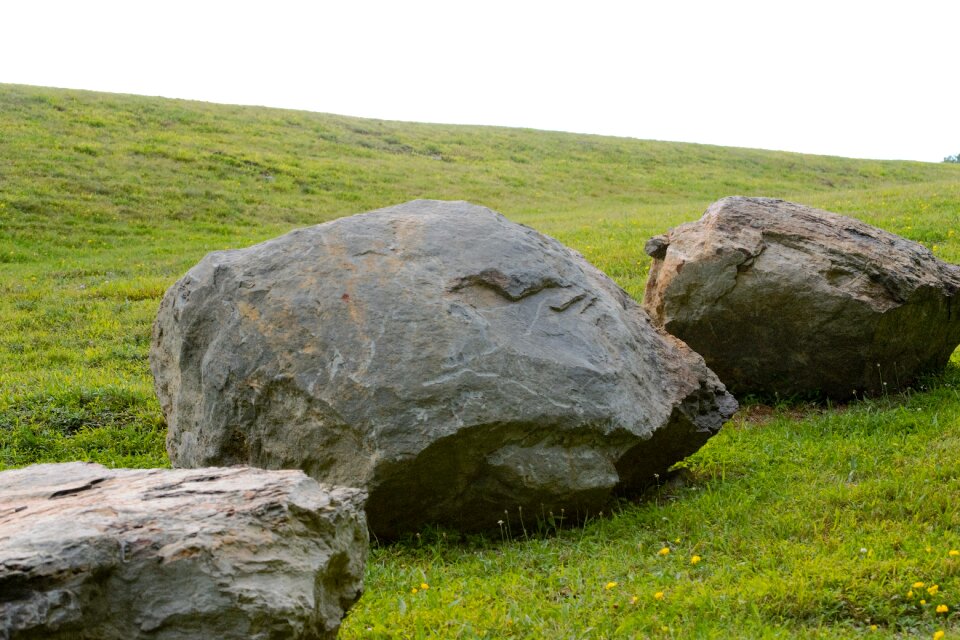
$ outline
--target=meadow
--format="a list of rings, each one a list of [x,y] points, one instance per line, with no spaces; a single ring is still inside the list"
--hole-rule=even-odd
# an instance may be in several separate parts
[[[86,460],[126,467],[166,467],[165,426],[154,396],[147,358],[153,318],[164,290],[210,250],[247,246],[295,228],[416,198],[463,199],[491,207],[580,251],[636,298],[641,298],[649,260],[641,248],[649,237],[700,215],[710,202],[730,194],[781,197],[851,215],[924,244],[945,260],[960,263],[960,164],[865,160],[491,127],[398,123],[292,111],[0,84],[0,469],[48,461]],[[392,545],[373,544],[364,595],[343,624],[342,638],[875,638],[960,637],[960,359],[906,393],[834,405],[744,402],[744,409],[665,484],[580,526],[558,529],[536,514],[490,513],[506,525],[485,537],[462,538],[451,532],[427,530]]]

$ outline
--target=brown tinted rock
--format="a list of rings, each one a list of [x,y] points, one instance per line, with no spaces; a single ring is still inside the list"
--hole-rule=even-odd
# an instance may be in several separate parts
[[[298,471],[266,471],[246,468],[178,470],[111,470],[91,463],[44,464],[0,473],[0,637],[27,640],[183,640],[199,638],[234,639],[334,639],[342,617],[360,595],[367,547],[367,534],[362,511],[362,491],[322,486]]]
[[[728,197],[712,204],[699,221],[680,226],[647,242],[646,251],[654,258],[643,304],[654,320],[699,352],[730,389],[736,393],[821,395],[843,398],[859,392],[877,393],[907,385],[924,373],[942,370],[960,340],[960,315],[955,298],[960,285],[960,268],[938,260],[924,246],[850,218],[797,204],[765,198]]]
[[[639,487],[701,446],[736,408],[735,402],[699,357],[681,342],[652,327],[646,314],[627,294],[575,252],[488,209],[462,202],[417,201],[300,230],[248,249],[211,253],[165,295],[155,326],[151,360],[158,396],[169,427],[168,450],[175,466],[245,463],[272,468],[301,468],[317,479],[369,489],[368,522],[375,535],[388,538],[433,522],[463,529],[495,528],[506,510],[515,518],[521,506],[529,516],[564,509],[567,514],[602,509],[614,490]]]

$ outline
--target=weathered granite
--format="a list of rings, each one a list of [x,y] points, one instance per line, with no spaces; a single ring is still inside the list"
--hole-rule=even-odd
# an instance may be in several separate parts
[[[654,326],[636,302],[577,253],[486,208],[462,202],[416,201],[299,230],[248,249],[210,253],[166,293],[155,324],[151,360],[158,397],[169,427],[168,452],[176,466],[246,463],[271,468],[301,468],[316,479],[368,489],[367,519],[374,534],[389,538],[433,522],[465,530],[495,527],[506,511],[585,513],[601,509],[615,490],[639,488],[682,458],[700,448],[737,406],[698,355]]]
[[[299,471],[266,471],[248,468],[177,470],[112,470],[91,463],[42,464],[0,473],[0,637],[22,640],[183,640],[201,638],[225,640],[334,639],[342,617],[361,594],[367,544],[361,490],[322,486]]]
[[[955,303],[960,283],[960,267],[940,261],[926,247],[854,219],[794,203],[764,198],[729,197],[712,204],[699,221],[682,225],[648,241],[646,250],[654,259],[647,283],[644,305],[654,320],[695,349],[733,392],[767,395],[817,395],[844,399],[854,394],[887,392],[908,385],[924,373],[942,370],[960,340],[960,310]]]

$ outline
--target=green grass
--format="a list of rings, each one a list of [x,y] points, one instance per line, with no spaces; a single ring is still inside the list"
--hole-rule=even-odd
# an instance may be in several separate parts
[[[494,208],[579,250],[636,297],[641,296],[649,261],[641,249],[648,237],[699,216],[709,202],[729,194],[778,196],[846,213],[928,245],[942,258],[960,263],[960,165],[886,162],[498,128],[396,123],[300,112],[0,85],[0,455],[0,469],[44,461],[91,460],[114,466],[164,467],[163,426],[147,363],[151,323],[163,291],[209,250],[248,245],[294,228],[419,197],[470,200]],[[611,516],[558,532],[538,514],[490,514],[491,521],[506,520],[504,531],[464,541],[435,530],[371,552],[365,595],[345,621],[342,637],[563,638],[678,637],[930,637],[936,628],[960,634],[960,558],[947,554],[960,546],[960,366],[903,397],[879,398],[826,409],[803,406],[751,407],[687,462],[681,476],[634,503],[620,503]],[[940,585],[926,605],[906,595],[914,581]],[[941,602],[951,608],[945,616],[932,609]]]
[[[819,638],[928,636],[952,617],[935,614],[938,603],[956,609],[960,600],[960,558],[948,554],[960,547],[960,521],[955,498],[960,489],[958,371],[957,367],[932,390],[902,398],[882,398],[828,411],[807,410],[802,420],[783,410],[764,420],[736,420],[688,462],[681,480],[659,488],[641,504],[621,504],[614,516],[548,537],[533,535],[537,525],[527,520],[528,536],[519,531],[518,513],[513,513],[508,543],[463,543],[429,531],[400,545],[374,549],[365,599],[350,618],[344,637],[385,636],[618,638],[623,637],[802,637]],[[911,598],[907,595],[916,581],[926,582]],[[924,590],[935,583],[940,589],[933,597]]]

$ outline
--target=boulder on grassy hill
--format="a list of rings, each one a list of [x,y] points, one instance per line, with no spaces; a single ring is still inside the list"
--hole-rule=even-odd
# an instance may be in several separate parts
[[[0,637],[27,640],[182,640],[213,637],[219,640],[278,639],[321,640],[335,638],[343,615],[361,594],[367,544],[361,490],[325,487],[297,471],[266,471],[248,468],[177,470],[112,470],[93,463],[41,464],[0,473]]]
[[[562,508],[569,515],[602,509],[614,490],[638,488],[704,443],[736,409],[736,403],[699,357],[679,341],[654,328],[638,304],[577,253],[486,208],[462,202],[416,201],[299,230],[248,249],[210,253],[165,294],[155,323],[151,360],[158,395],[169,429],[167,449],[176,467],[243,463],[272,468],[301,468],[316,479],[368,489],[367,516],[372,533],[389,538],[433,522],[465,530],[489,528],[522,508],[530,519]]]
[[[764,198],[729,197],[712,204],[700,220],[680,226],[648,241],[646,251],[654,258],[647,283],[644,306],[657,323],[695,349],[733,392],[766,395],[816,395],[842,399],[856,394],[892,391],[910,384],[924,373],[942,370],[960,341],[960,305],[955,304],[960,284],[960,267],[940,261],[924,246],[850,218],[790,202]]]

